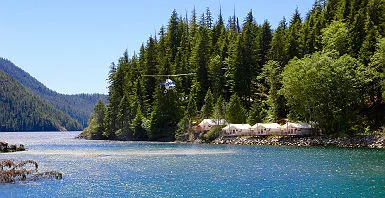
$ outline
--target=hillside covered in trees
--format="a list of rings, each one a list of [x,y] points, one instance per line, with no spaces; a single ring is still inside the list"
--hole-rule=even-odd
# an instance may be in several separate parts
[[[70,95],[60,94],[56,92],[51,90],[44,85],[29,74],[18,67],[8,60],[0,57],[0,70],[2,70],[7,74],[12,77],[26,87],[30,89],[33,93],[52,104],[56,108],[66,113],[79,122],[83,127],[87,127],[87,122],[92,112],[95,105],[100,98],[107,102],[107,96],[100,94],[82,94]]]
[[[52,105],[33,94],[33,93],[18,82],[0,70],[0,132],[27,131],[54,131],[79,130],[83,128],[77,121],[66,114],[56,109]]]
[[[139,52],[130,57],[126,51],[116,64],[112,62],[109,76],[109,102],[107,106],[101,101],[97,104],[89,122],[90,126],[84,131],[83,135],[96,139],[148,140],[163,141],[178,139],[183,141],[193,122],[205,118],[224,118],[231,123],[246,123],[253,124],[264,121],[276,121],[283,118],[310,123],[327,134],[341,133],[351,134],[377,130],[385,124],[384,88],[385,46],[385,0],[316,0],[312,9],[303,17],[296,9],[289,20],[283,18],[278,27],[273,30],[269,22],[257,24],[251,11],[242,19],[231,15],[226,22],[220,12],[218,17],[213,17],[209,8],[199,16],[194,9],[190,17],[179,15],[176,11],[172,12],[167,27],[160,27],[159,34],[151,37],[141,47]],[[182,73],[196,73],[196,75],[171,78],[177,83],[175,91],[164,92],[160,82],[166,79],[159,77],[147,77],[142,75],[177,74]]]

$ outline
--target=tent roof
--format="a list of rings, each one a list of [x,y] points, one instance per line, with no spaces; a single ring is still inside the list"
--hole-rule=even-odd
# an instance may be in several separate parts
[[[253,124],[252,128],[264,128],[277,129],[281,128],[281,125],[280,125],[276,123],[258,123],[254,125]]]
[[[287,126],[290,126],[296,128],[312,128],[312,126],[306,123],[287,123]]]
[[[251,127],[251,125],[247,124],[228,124],[227,126],[222,129],[225,130],[226,130],[230,128],[243,129],[250,129]]]
[[[206,123],[213,126],[218,124],[220,125],[224,125],[228,124],[226,120],[225,119],[221,119],[220,118],[219,123],[218,122],[218,120],[214,119],[205,119],[201,121],[199,125],[200,126],[201,126]]]

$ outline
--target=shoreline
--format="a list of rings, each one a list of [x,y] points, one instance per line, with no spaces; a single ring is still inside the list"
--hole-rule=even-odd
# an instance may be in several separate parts
[[[296,137],[278,136],[240,137],[221,137],[209,143],[210,144],[218,144],[241,145],[253,145],[286,146],[306,147],[315,146],[329,147],[352,148],[364,148],[385,149],[385,136],[377,135],[368,135],[364,136],[340,137],[310,136],[312,137]]]
[[[315,136],[304,136],[300,137],[296,136],[244,136],[224,137],[220,137],[212,141],[205,141],[201,139],[197,139],[184,141],[167,141],[169,142],[153,141],[159,143],[168,143],[191,144],[201,144],[224,145],[240,145],[263,146],[282,146],[305,147],[327,147],[350,148],[366,148],[381,149],[385,149],[385,136],[381,135],[355,135],[357,136],[345,137]],[[93,140],[82,136],[77,136],[76,138],[89,140]],[[113,141],[123,141],[121,140],[110,140]]]

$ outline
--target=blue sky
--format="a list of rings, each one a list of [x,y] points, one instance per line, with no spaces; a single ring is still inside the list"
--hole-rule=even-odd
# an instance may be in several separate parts
[[[185,16],[186,10],[189,16],[195,5],[199,17],[208,6],[216,20],[220,5],[225,19],[232,15],[234,7],[239,20],[243,21],[248,11],[252,9],[256,22],[260,24],[266,19],[275,27],[284,16],[289,20],[297,6],[303,19],[315,0],[193,0],[189,1],[173,0],[152,1],[146,0],[129,1],[125,0],[77,0],[55,1],[49,0],[0,0],[0,56],[10,60],[51,89],[61,93],[69,94],[82,93],[107,93],[107,79],[110,62],[116,62],[126,48],[131,55],[152,35],[164,24],[166,27],[173,8],[181,15]]]

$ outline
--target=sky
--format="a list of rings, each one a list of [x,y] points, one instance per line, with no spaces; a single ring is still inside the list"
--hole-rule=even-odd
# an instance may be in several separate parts
[[[91,93],[108,94],[108,84],[106,80],[111,62],[116,62],[126,48],[130,56],[139,50],[140,46],[158,31],[162,25],[166,26],[173,10],[184,17],[187,13],[189,18],[194,7],[199,17],[209,7],[216,21],[221,6],[223,17],[226,19],[233,14],[235,7],[235,13],[241,22],[252,9],[256,23],[261,24],[267,19],[274,29],[284,16],[288,22],[297,7],[303,19],[314,4],[314,0],[192,0],[188,1],[176,0],[139,0],[135,1],[123,0],[69,0],[63,1],[41,0],[0,0],[0,57],[7,58],[51,89],[64,94]]]

